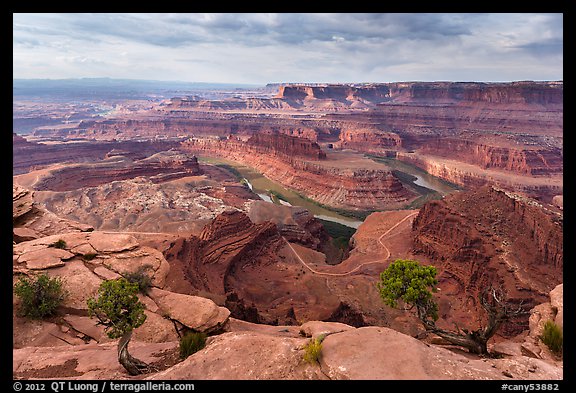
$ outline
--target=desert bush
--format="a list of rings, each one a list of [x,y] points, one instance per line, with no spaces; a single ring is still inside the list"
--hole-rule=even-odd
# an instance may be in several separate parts
[[[142,265],[134,272],[126,273],[124,276],[130,283],[138,285],[138,289],[141,294],[146,294],[152,285],[152,280],[150,276],[145,272],[149,269],[151,269],[151,265]]]
[[[325,336],[321,336],[311,339],[304,347],[304,353],[303,357],[305,361],[311,364],[319,364],[319,359],[321,354],[322,346],[322,342]]]
[[[549,319],[545,324],[543,332],[540,338],[543,343],[546,344],[551,351],[557,354],[561,354],[563,347],[563,335],[562,331],[559,326]]]
[[[199,332],[189,332],[181,338],[179,347],[180,353],[180,358],[185,359],[189,356],[204,348],[206,342],[207,334]]]
[[[96,253],[86,253],[88,254],[84,254],[82,257],[85,261],[89,261],[94,259],[97,255]]]
[[[48,247],[52,247],[60,249],[65,249],[66,247],[66,243],[64,240],[60,239],[55,242],[49,245]]]
[[[59,277],[51,278],[44,273],[30,279],[26,277],[22,278],[14,285],[14,294],[19,297],[21,301],[19,312],[21,316],[38,319],[53,315],[65,298],[66,294],[62,287],[62,282]]]

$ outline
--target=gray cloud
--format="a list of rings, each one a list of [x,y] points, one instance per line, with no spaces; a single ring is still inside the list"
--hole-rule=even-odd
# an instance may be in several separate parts
[[[526,51],[532,55],[536,57],[549,56],[561,56],[563,53],[563,40],[558,38],[552,38],[543,40],[536,41],[516,46],[516,48]]]
[[[137,72],[147,70],[146,78],[154,71],[159,73],[157,79],[168,76],[172,79],[202,78],[208,81],[252,82],[262,83],[285,80],[350,81],[385,81],[389,78],[411,80],[420,75],[430,78],[446,79],[447,75],[469,75],[469,79],[484,80],[495,77],[494,64],[498,64],[504,75],[518,75],[518,79],[562,79],[563,22],[561,14],[404,14],[355,13],[345,14],[247,14],[13,14],[13,37],[15,77],[33,77],[34,68],[29,61],[41,54],[47,65],[37,72],[44,73],[53,66],[53,75],[65,74],[51,58],[78,59],[68,62],[65,75],[79,76],[109,72],[111,77],[138,77]],[[528,60],[532,66],[524,67]],[[78,63],[76,71],[71,65]]]

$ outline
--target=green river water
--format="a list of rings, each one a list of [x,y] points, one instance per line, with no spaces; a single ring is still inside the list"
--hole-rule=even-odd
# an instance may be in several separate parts
[[[304,207],[318,218],[339,223],[350,227],[357,228],[363,222],[358,219],[345,216],[321,206],[304,198],[297,193],[267,178],[252,168],[241,164],[237,162],[215,157],[198,156],[198,161],[216,165],[225,165],[234,168],[248,183],[250,188],[264,200],[271,202],[270,191],[280,194],[290,205]],[[416,167],[393,159],[371,157],[376,161],[382,162],[397,170],[416,177],[413,183],[421,187],[425,187],[432,190],[437,191],[440,195],[444,195],[455,190],[456,188]]]

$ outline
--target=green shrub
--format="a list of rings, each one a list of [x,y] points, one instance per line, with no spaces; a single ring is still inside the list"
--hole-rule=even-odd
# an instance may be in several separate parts
[[[65,249],[66,247],[66,243],[64,240],[60,239],[59,240],[49,245],[48,247],[52,247],[60,249]]]
[[[319,359],[321,354],[322,346],[322,342],[325,336],[320,336],[310,340],[304,347],[304,353],[303,357],[305,361],[311,364],[319,364]]]
[[[152,280],[150,276],[145,272],[149,269],[151,269],[150,265],[146,264],[141,266],[134,272],[126,273],[124,276],[130,283],[138,285],[138,289],[142,294],[146,294],[152,285]]]
[[[32,279],[26,277],[22,278],[14,285],[14,294],[19,297],[21,301],[19,312],[21,316],[38,319],[53,315],[58,307],[64,300],[66,294],[62,287],[62,280],[58,277],[50,278],[47,274],[43,273]]]
[[[94,259],[97,255],[96,253],[86,253],[88,254],[84,254],[82,257],[85,261],[89,261]]]
[[[98,324],[105,326],[105,331],[108,337],[113,339],[122,337],[125,334],[142,325],[145,321],[147,317],[144,311],[144,306],[137,297],[138,289],[137,285],[123,278],[113,280],[106,280],[102,281],[98,289],[97,297],[87,299],[88,313],[91,318],[95,316],[98,320]]]
[[[180,358],[185,359],[189,356],[204,348],[206,342],[207,334],[199,332],[189,332],[181,338],[179,347],[180,353]]]
[[[543,343],[546,344],[551,351],[557,354],[561,354],[563,347],[563,335],[562,331],[558,325],[550,320],[545,323],[543,332],[540,338]]]

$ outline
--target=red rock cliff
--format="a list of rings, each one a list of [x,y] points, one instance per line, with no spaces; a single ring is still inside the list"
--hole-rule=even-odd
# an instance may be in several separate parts
[[[460,138],[435,138],[430,140],[419,149],[419,153],[430,154],[457,160],[477,165],[485,169],[491,168],[500,169],[521,174],[532,175],[547,175],[551,173],[559,173],[563,171],[563,154],[560,148],[517,148],[505,146],[496,146]]]
[[[318,144],[305,138],[301,138],[279,133],[259,133],[253,135],[247,142],[247,144],[266,154],[279,155],[285,157],[303,157],[307,159],[318,160],[327,158],[325,154]]]
[[[452,102],[481,102],[493,104],[522,104],[561,105],[563,101],[563,82],[527,82],[495,83],[465,82],[400,82],[357,85],[307,85],[303,84],[293,85],[282,85],[279,89],[278,98],[299,100],[310,99],[329,99],[342,101],[360,99],[374,103],[399,102],[447,101]]]
[[[563,281],[562,271],[563,263],[563,240],[562,215],[546,208],[533,201],[486,185],[474,191],[452,194],[440,201],[434,201],[423,206],[413,224],[415,254],[422,254],[439,268],[440,294],[451,301],[450,312],[446,308],[443,313],[456,315],[456,319],[465,315],[474,318],[483,315],[477,303],[478,295],[482,289],[491,284],[504,286],[513,302],[523,301],[532,306],[544,301],[549,291]],[[523,319],[519,325],[507,324],[504,329],[504,334],[515,334],[527,328],[527,319]]]
[[[415,198],[389,170],[349,168],[342,166],[328,165],[327,161],[318,159],[318,149],[312,148],[313,156],[309,158],[296,154],[296,152],[308,152],[309,148],[295,150],[294,146],[285,151],[279,150],[282,145],[278,145],[275,149],[256,144],[259,138],[253,139],[251,143],[246,143],[234,138],[224,140],[195,138],[182,143],[182,149],[199,155],[214,155],[240,162],[253,167],[272,180],[278,182],[286,187],[297,191],[320,203],[342,209],[372,210],[402,206],[411,199]],[[307,147],[310,142],[304,142]]]
[[[395,150],[401,147],[402,141],[399,135],[395,133],[382,131],[375,129],[356,128],[353,127],[342,129],[339,136],[339,143],[335,144],[335,147],[352,149],[368,153],[383,154],[388,150]]]

